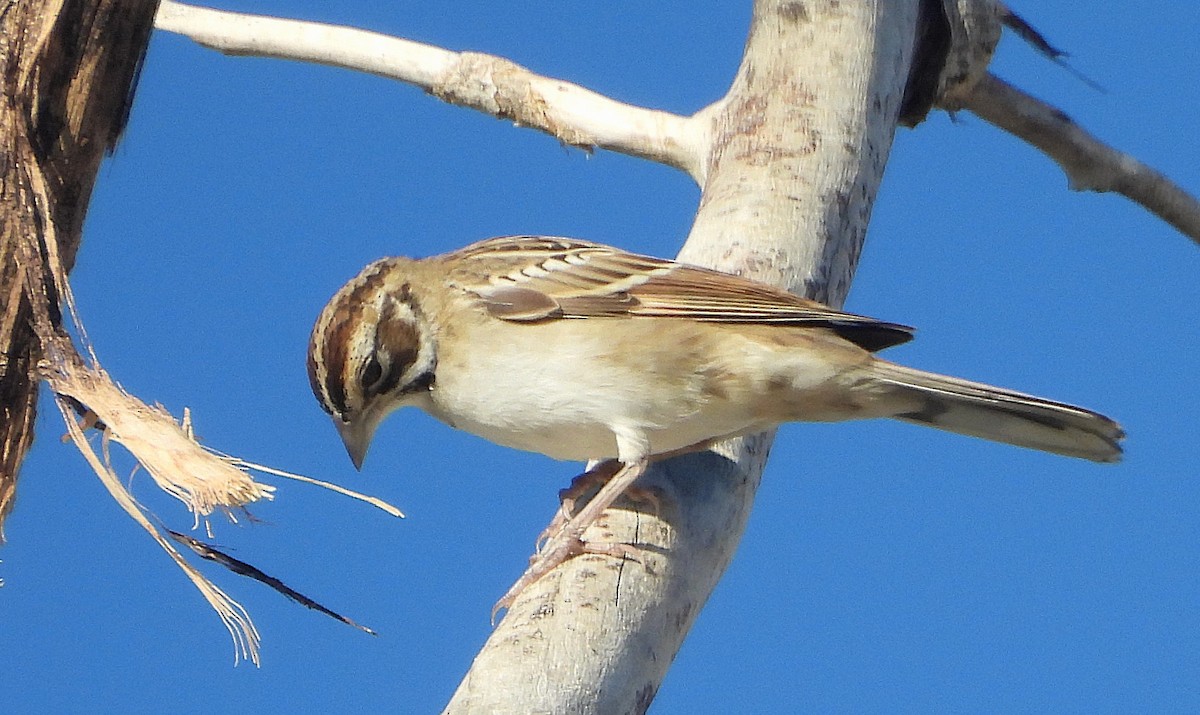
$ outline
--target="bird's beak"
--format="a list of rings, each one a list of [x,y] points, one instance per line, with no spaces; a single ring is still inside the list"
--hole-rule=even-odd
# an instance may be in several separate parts
[[[378,422],[370,419],[361,419],[350,422],[345,422],[335,417],[334,422],[346,448],[349,456],[356,469],[360,470],[373,437],[374,432]]]

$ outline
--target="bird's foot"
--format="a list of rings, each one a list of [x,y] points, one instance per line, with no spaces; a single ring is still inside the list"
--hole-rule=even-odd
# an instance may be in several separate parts
[[[621,469],[622,463],[614,458],[602,462],[573,478],[570,485],[559,492],[559,508],[548,526],[540,533],[535,542],[535,552],[540,553],[548,542],[559,534],[575,514],[577,502],[588,493],[599,490]]]
[[[575,478],[571,486],[560,492],[560,507],[547,527],[540,533],[535,542],[535,553],[541,553],[549,542],[561,533],[576,511],[577,500],[594,486],[593,482],[601,480],[607,481],[612,475],[608,474],[594,475],[591,471]],[[659,489],[628,486],[621,496],[632,502],[649,506],[649,511],[656,517],[660,515],[662,502]],[[586,478],[589,483],[578,492],[574,493],[576,485]],[[606,462],[597,467],[606,466]],[[620,463],[615,464],[620,468]]]
[[[528,568],[521,576],[496,603],[493,607],[491,615],[493,626],[497,613],[502,609],[509,609],[521,592],[561,564],[578,555],[593,554],[643,563],[641,549],[631,544],[616,542],[595,542],[585,541],[571,534],[560,533],[559,537],[547,543],[544,548],[531,558]]]
[[[539,538],[539,547],[525,572],[495,605],[492,612],[492,622],[498,610],[509,608],[522,591],[571,557],[585,553],[595,553],[624,558],[631,557],[639,561],[636,547],[626,544],[601,542],[597,543],[585,542],[582,538],[584,533],[617,498],[627,491],[630,486],[645,470],[648,463],[645,459],[627,465],[614,459],[603,462],[576,479],[568,489],[563,504],[549,526]],[[589,489],[595,480],[602,480],[602,484],[594,496],[574,514],[575,500]],[[641,490],[644,497],[647,493],[657,509],[659,499],[649,491]]]

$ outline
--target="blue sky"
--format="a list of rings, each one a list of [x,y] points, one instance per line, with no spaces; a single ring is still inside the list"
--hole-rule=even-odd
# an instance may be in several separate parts
[[[262,523],[217,526],[222,547],[381,633],[376,639],[297,606],[264,587],[203,563],[200,568],[251,611],[264,638],[263,667],[232,667],[231,644],[215,615],[153,542],[117,508],[72,446],[47,402],[0,555],[0,652],[5,653],[4,709],[14,712],[437,712],[489,633],[489,607],[516,577],[576,466],[503,449],[406,411],[386,422],[362,473],[356,473],[306,385],[304,354],[311,323],[334,289],[380,255],[438,253],[493,234],[546,232],[608,242],[641,252],[672,256],[687,232],[699,192],[680,172],[618,155],[584,153],[382,79],[297,63],[221,56],[177,36],[155,35],[125,143],[102,169],[73,283],[102,364],[141,399],[193,412],[198,436],[224,452],[345,484],[390,500],[410,515],[402,521],[312,487],[278,480],[278,499],[253,510]],[[782,428],[740,551],[685,644],[651,712],[1194,712],[1200,709],[1200,402],[1198,247],[1120,197],[1072,194],[1050,160],[971,115],[936,115],[918,129],[899,133],[847,309],[919,327],[918,340],[887,353],[893,360],[1087,405],[1120,419],[1129,433],[1125,463],[1103,467],[889,422]],[[749,2],[567,3],[260,2],[224,7],[352,24],[458,49],[484,50],[631,102],[689,113],[721,96],[737,65],[749,14]],[[1195,51],[1200,8],[1188,2],[1091,3],[1051,0],[1016,7],[1108,92],[1098,93],[1008,37],[994,71],[1065,110],[1098,135],[1200,192]],[[176,529],[190,524],[187,514],[138,474],[134,494]]]

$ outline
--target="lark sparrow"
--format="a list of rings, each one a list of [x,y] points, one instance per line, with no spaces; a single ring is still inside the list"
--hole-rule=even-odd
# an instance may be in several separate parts
[[[904,367],[873,357],[872,352],[910,340],[911,328],[843,312],[745,278],[573,239],[525,236],[489,239],[454,252],[424,259],[388,258],[373,263],[337,292],[315,322],[307,366],[314,394],[333,419],[354,464],[360,467],[377,426],[392,411],[407,404],[420,407],[448,424],[504,445],[567,460],[608,460],[592,471],[608,478],[596,496],[566,522],[504,601],[572,554],[610,548],[582,543],[582,533],[645,469],[651,459],[703,447],[724,438],[759,432],[784,422],[893,418],[1025,447],[1102,462],[1119,461],[1123,431],[1113,420],[1088,410],[982,384]]]

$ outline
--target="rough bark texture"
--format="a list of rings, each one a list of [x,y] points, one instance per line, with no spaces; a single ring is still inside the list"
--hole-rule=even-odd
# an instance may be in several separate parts
[[[702,173],[702,203],[681,259],[754,277],[839,306],[848,290],[896,126],[915,42],[919,0],[785,2],[781,0],[758,0],[742,65],[727,97],[698,115],[710,122],[708,159]],[[648,708],[687,631],[727,565],[743,532],[769,448],[770,436],[762,435],[657,465],[639,484],[658,493],[658,510],[641,503],[612,510],[586,535],[589,540],[634,542],[644,548],[643,563],[593,556],[575,558],[526,590],[490,638],[448,706],[447,713],[642,713]]]
[[[41,352],[30,322],[30,304],[25,298],[19,241],[43,237],[45,226],[54,225],[61,257],[68,270],[74,262],[87,205],[101,158],[114,146],[127,119],[133,88],[152,26],[158,0],[0,0],[0,78],[4,95],[0,99],[0,295],[4,296],[0,308],[0,539],[5,515],[11,510],[19,468],[32,439],[39,379],[35,370]]]

